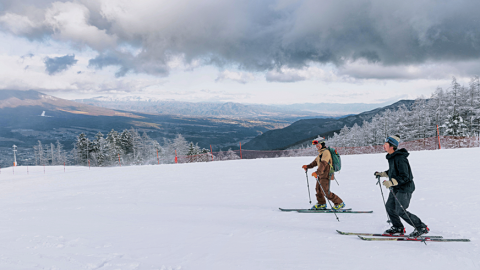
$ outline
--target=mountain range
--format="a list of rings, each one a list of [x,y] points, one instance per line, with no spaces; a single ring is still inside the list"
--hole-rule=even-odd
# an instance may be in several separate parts
[[[274,118],[289,119],[314,118],[337,117],[359,113],[388,105],[391,103],[372,104],[360,103],[349,104],[333,103],[311,103],[280,105],[275,105],[243,104],[231,102],[184,102],[172,100],[159,100],[158,98],[134,96],[120,97],[100,96],[95,98],[85,99],[78,99],[73,101],[106,108],[148,113],[161,114],[173,114],[185,116],[201,116],[231,118]]]
[[[404,104],[408,107],[414,102],[410,100],[403,100],[391,105],[358,114],[341,117],[327,117],[318,113],[292,109],[276,108],[270,105],[246,105],[235,103],[193,103],[170,101],[144,100],[100,100],[88,101],[84,100],[80,102],[62,99],[35,91],[0,90],[0,147],[10,147],[14,144],[20,147],[31,147],[40,141],[44,144],[55,143],[58,139],[67,149],[71,149],[79,134],[84,133],[91,139],[99,132],[106,134],[113,129],[120,131],[126,129],[135,128],[141,133],[145,132],[152,138],[162,143],[164,138],[171,139],[181,133],[186,139],[206,148],[212,147],[214,151],[238,148],[239,142],[242,142],[242,148],[257,150],[283,149],[300,144],[304,141],[320,134],[329,135],[345,126],[351,127],[356,123],[361,125],[364,120],[368,121],[376,114],[387,109],[394,109]],[[118,109],[106,108],[115,105]]]
[[[113,98],[103,96],[89,99],[77,99],[76,102],[112,109],[155,114],[163,114],[189,116],[212,117],[228,118],[269,119],[274,118],[289,121],[294,121],[303,118],[313,118],[336,117],[342,116],[345,114],[335,113],[324,113],[302,109],[297,107],[243,104],[231,102],[185,102],[170,100],[160,100],[138,97],[129,97]]]
[[[135,128],[141,133],[145,132],[152,138],[162,143],[164,138],[171,139],[181,133],[187,140],[197,143],[202,147],[207,148],[211,145],[215,150],[238,146],[238,142],[245,142],[268,130],[287,126],[292,121],[274,119],[260,120],[211,117],[199,117],[163,114],[152,114],[141,112],[131,112],[123,110],[115,110],[62,99],[34,91],[0,90],[0,147],[10,147],[14,144],[20,147],[31,147],[37,144],[39,140],[44,144],[55,143],[58,139],[67,149],[71,149],[79,134],[84,133],[91,139],[99,132],[106,134],[113,129],[120,131],[126,129]]]

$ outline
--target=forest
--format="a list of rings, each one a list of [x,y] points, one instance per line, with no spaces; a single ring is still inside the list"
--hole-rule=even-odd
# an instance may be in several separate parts
[[[451,84],[447,89],[437,88],[430,98],[417,98],[411,108],[404,106],[394,111],[388,110],[374,116],[371,121],[364,121],[362,125],[355,125],[350,128],[346,126],[327,140],[328,145],[336,147],[356,147],[380,145],[384,143],[385,138],[391,135],[398,135],[404,141],[411,141],[439,136],[468,137],[478,137],[480,132],[480,85],[479,76],[475,76],[470,81],[468,86],[463,86],[458,83],[455,77],[453,77]]]

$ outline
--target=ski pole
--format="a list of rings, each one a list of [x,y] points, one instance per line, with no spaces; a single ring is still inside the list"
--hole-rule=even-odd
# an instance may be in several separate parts
[[[327,197],[326,199],[330,206],[332,210],[335,215],[336,218],[338,222],[340,222],[335,210],[332,206],[330,201],[329,201]],[[317,182],[321,188],[323,192],[324,195],[327,196],[322,186],[321,185],[319,180],[318,177],[316,178]]]
[[[378,184],[381,192],[382,198],[383,199],[386,212],[387,216],[387,223],[389,223],[390,225],[391,221],[392,220],[390,220],[388,212],[386,207],[386,203],[384,197],[383,191],[381,187],[380,180],[380,176],[377,176],[377,186]]]
[[[307,170],[305,170],[306,174],[307,186],[309,198],[309,202],[311,205],[311,198],[310,194],[309,185],[308,177]]]

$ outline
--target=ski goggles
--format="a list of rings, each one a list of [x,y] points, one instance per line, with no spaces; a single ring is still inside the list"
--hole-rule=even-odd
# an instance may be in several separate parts
[[[312,145],[315,145],[320,144],[324,142],[322,139],[322,141],[314,140],[312,141]]]

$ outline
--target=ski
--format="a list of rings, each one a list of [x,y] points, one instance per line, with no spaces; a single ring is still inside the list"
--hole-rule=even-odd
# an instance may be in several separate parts
[[[291,211],[289,212],[294,211],[294,212],[299,211],[313,211],[311,212],[320,211],[318,212],[323,211],[332,211],[332,209],[317,210],[305,209],[290,209],[278,208],[282,211],[288,211],[286,212]],[[350,208],[346,208],[348,209],[342,209],[339,211],[344,210],[353,210]]]
[[[373,213],[373,211],[353,211],[349,209],[333,210],[332,209],[320,210],[301,209],[286,209],[278,208],[282,211],[292,211],[300,213],[355,213]]]
[[[407,241],[426,242],[426,241],[433,242],[470,242],[470,239],[454,239],[434,238],[427,237],[411,238],[407,237],[401,238],[400,237],[396,238],[392,238],[382,237],[378,238],[374,237],[365,237],[360,235],[356,235],[361,239],[367,241]]]
[[[301,210],[296,212],[301,213],[351,213],[355,214],[368,213],[373,213],[373,211],[361,211],[343,210],[329,210],[325,211],[311,210]]]
[[[336,230],[339,234],[346,235],[353,235],[370,236],[383,237],[402,238],[408,238],[408,235],[394,235],[388,234],[370,233],[361,233],[345,232],[337,230]],[[433,238],[443,238],[443,236],[426,236],[424,237]]]

